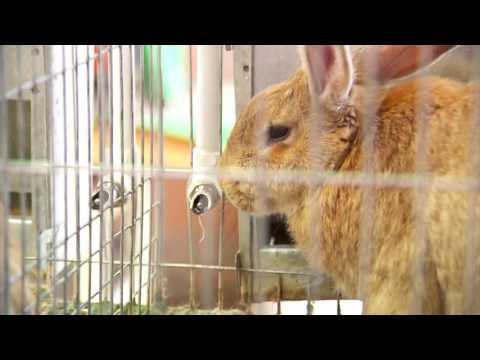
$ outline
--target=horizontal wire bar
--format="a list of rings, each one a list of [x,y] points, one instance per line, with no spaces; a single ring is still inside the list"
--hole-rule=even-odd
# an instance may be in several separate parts
[[[292,183],[318,185],[389,187],[408,188],[429,188],[433,190],[468,191],[480,191],[480,181],[473,177],[459,177],[430,174],[400,173],[396,174],[379,172],[371,172],[367,174],[360,172],[345,171],[320,173],[313,171],[271,170],[266,170],[264,176],[255,178],[254,173],[255,169],[247,168],[228,168],[224,169],[198,172],[191,169],[164,169],[156,167],[105,167],[101,170],[97,167],[92,167],[92,174],[108,175],[111,170],[115,173],[132,175],[149,173],[154,178],[170,178],[185,179],[194,174],[200,173],[208,175],[215,175],[224,180],[242,181],[255,184]],[[0,171],[9,171],[13,173],[34,173],[38,170],[42,174],[48,174],[48,169],[55,168],[62,169],[83,170],[87,171],[90,167],[66,166],[46,164],[27,165],[0,165]]]
[[[124,262],[123,271],[130,267],[137,267],[172,268],[191,270],[229,271],[253,273],[258,274],[284,275],[305,277],[312,278],[320,276],[317,274],[308,272],[290,271],[248,268],[229,266],[210,265],[182,263],[150,263],[152,264],[145,263],[141,264],[137,262],[132,264],[130,261]],[[58,282],[52,286],[54,288],[63,283],[65,278],[70,279],[73,274],[82,266],[87,262],[84,263],[70,270],[66,277],[62,276]],[[102,261],[96,260],[90,262],[94,264],[111,265],[112,261]],[[141,250],[143,252],[150,247],[155,242],[154,238],[151,242]],[[112,278],[102,285],[102,290],[112,283]],[[55,261],[62,262],[76,262],[75,260],[55,259]],[[120,275],[122,270],[118,269],[113,278],[114,280]],[[121,261],[113,261],[113,265],[122,265]],[[90,300],[97,296],[100,291],[99,289],[96,294],[91,295]],[[137,254],[133,260],[138,260],[141,254]],[[45,300],[49,295],[45,295],[41,300]],[[147,280],[144,284],[148,284]]]
[[[168,263],[158,264],[152,263],[149,267],[167,268],[172,268],[192,270],[231,271],[235,271],[259,274],[263,274],[295,276],[306,277],[310,278],[319,276],[319,274],[304,272],[284,271],[263,269],[243,268],[239,268],[231,266],[205,265],[201,264]],[[110,280],[102,285],[102,290],[111,284]],[[90,300],[94,299],[100,292],[100,289],[90,297]],[[149,263],[141,264],[132,264],[136,266],[148,267]],[[65,280],[63,276],[59,283],[54,286],[60,285]],[[112,263],[109,261],[103,261],[102,264],[107,265]],[[80,305],[80,310],[83,309],[88,302]],[[50,295],[45,294],[41,300],[45,300]],[[146,281],[142,284],[142,288],[150,283]],[[114,264],[121,265],[121,261],[114,261]],[[92,263],[100,263],[100,261],[92,261]],[[137,295],[140,292],[138,291],[133,295]],[[138,254],[135,258],[139,258]]]
[[[279,275],[305,276],[310,277],[316,277],[320,275],[315,273],[295,271],[270,270],[268,269],[260,269],[229,266],[209,265],[201,264],[179,263],[153,263],[149,265],[148,263],[133,263],[124,261],[124,269],[131,266],[168,268],[196,269],[203,270],[231,271],[235,271]],[[111,261],[104,260],[104,261],[95,260],[90,262],[94,264],[111,265]],[[77,261],[73,260],[64,260],[58,258],[54,261],[61,262],[69,262],[73,263]],[[116,260],[112,263],[115,265],[121,265],[120,261]],[[145,251],[150,246],[145,246],[142,251]],[[140,254],[137,254],[134,259],[138,259]]]
[[[137,166],[124,165],[114,166],[104,165],[106,166],[96,166],[69,164],[56,164],[51,162],[30,160],[29,161],[9,160],[0,164],[0,171],[5,173],[14,174],[39,175],[46,175],[55,170],[60,170],[85,171],[83,172],[91,171],[91,175],[102,175],[109,176],[112,171],[116,175],[153,175],[146,173],[152,171],[155,178],[159,175],[163,175],[166,177],[181,178],[185,178],[195,172],[191,169],[169,168],[165,168],[146,166],[144,168]],[[145,178],[150,178],[150,176]]]

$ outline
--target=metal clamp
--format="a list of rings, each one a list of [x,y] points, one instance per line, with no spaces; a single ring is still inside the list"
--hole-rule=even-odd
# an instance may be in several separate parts
[[[196,215],[200,215],[205,213],[211,209],[215,206],[219,199],[221,199],[221,194],[216,186],[211,184],[200,184],[202,185],[195,186],[189,195],[189,207]]]
[[[222,191],[215,172],[220,158],[219,152],[210,152],[195,148],[193,151],[193,173],[189,180],[187,188],[187,199],[189,208],[195,215],[201,215],[212,209],[222,197]]]
[[[100,210],[102,205],[104,209],[110,207],[119,207],[123,205],[124,201],[124,190],[120,184],[116,183],[112,183],[108,181],[104,181],[102,187],[92,195],[91,201],[91,205],[90,205],[93,210]],[[110,196],[111,192],[113,196],[113,202]]]

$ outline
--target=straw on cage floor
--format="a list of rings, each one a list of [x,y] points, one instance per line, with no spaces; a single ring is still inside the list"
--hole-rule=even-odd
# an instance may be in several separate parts
[[[238,309],[220,309],[216,308],[212,309],[195,309],[188,306],[180,306],[176,307],[152,305],[148,310],[146,306],[130,305],[128,304],[123,307],[123,314],[144,315],[248,315],[248,313]],[[104,303],[102,304],[92,304],[90,311],[91,315],[111,315],[111,303]],[[53,314],[53,307],[50,301],[47,301],[42,304],[41,310],[41,314],[46,315]],[[77,314],[75,305],[69,304],[67,308],[67,314]],[[57,304],[55,311],[56,314],[64,314],[64,309],[62,305]],[[113,314],[121,314],[122,312],[119,304],[113,306]],[[85,308],[79,311],[77,315],[87,315],[89,309]]]

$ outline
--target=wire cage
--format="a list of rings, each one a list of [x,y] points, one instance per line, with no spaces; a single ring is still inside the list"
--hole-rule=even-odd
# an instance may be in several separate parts
[[[284,217],[276,216],[255,217],[237,210],[227,201],[210,171],[215,168],[237,118],[250,99],[270,86],[287,79],[300,65],[296,46],[244,45],[173,46],[155,45],[1,45],[0,51],[0,314],[218,314],[289,313],[289,301],[301,301],[299,313],[314,314],[316,304],[326,300],[333,313],[341,314],[341,297],[328,275],[313,271],[289,234]],[[472,78],[470,68],[476,47],[462,47],[427,71],[466,82]],[[372,215],[366,207],[364,221]]]

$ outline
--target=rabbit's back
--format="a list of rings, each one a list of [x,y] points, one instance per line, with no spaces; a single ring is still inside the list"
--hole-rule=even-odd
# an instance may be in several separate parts
[[[359,274],[359,259],[364,241],[371,244],[366,254],[371,257],[369,272],[372,277],[369,291],[377,294],[371,302],[372,312],[382,312],[382,304],[388,304],[388,312],[395,308],[394,302],[399,302],[397,308],[399,313],[407,311],[405,301],[410,303],[418,297],[425,313],[460,312],[460,301],[463,310],[463,296],[465,268],[465,239],[476,230],[469,225],[472,220],[469,209],[475,209],[474,220],[480,217],[480,198],[464,191],[458,191],[459,182],[474,174],[469,148],[474,124],[472,114],[475,105],[471,98],[476,86],[438,78],[426,78],[423,82],[410,81],[388,90],[382,97],[376,119],[372,158],[375,186],[347,185],[331,185],[313,190],[308,202],[300,211],[292,215],[289,223],[295,238],[310,260],[319,269],[330,273],[347,296],[356,297],[363,281]],[[362,171],[363,153],[362,142],[359,138],[340,169],[339,176]],[[416,177],[423,186],[417,193],[413,188],[416,170],[423,171]],[[468,269],[473,273],[478,273],[478,266]],[[451,183],[457,188],[451,190],[447,185]],[[446,305],[440,301],[445,296]],[[416,292],[411,289],[423,289]]]
[[[476,299],[480,285],[480,243],[479,239],[480,201],[478,182],[480,171],[480,119],[478,110],[480,105],[480,88],[476,82],[463,87],[459,92],[458,99],[432,116],[431,127],[430,163],[435,176],[432,186],[429,192],[426,210],[428,218],[428,237],[439,283],[444,292],[447,309],[451,313],[478,313],[480,309],[480,299]]]
[[[415,173],[419,183],[423,185],[417,192],[408,191],[409,203],[404,205],[403,218],[406,214],[410,219],[405,223],[405,227],[410,229],[411,235],[406,237],[412,242],[413,267],[417,263],[415,257],[419,256],[425,260],[426,267],[432,268],[430,282],[437,282],[445,302],[443,305],[447,313],[458,313],[478,311],[478,299],[476,305],[474,297],[480,287],[478,274],[480,269],[479,237],[476,229],[480,219],[480,197],[475,187],[480,169],[480,148],[478,140],[480,136],[480,119],[478,109],[480,105],[479,88],[477,83],[463,84],[450,80],[432,77],[421,81],[414,81],[402,88],[392,91],[391,96],[395,97],[397,91],[405,90],[410,97],[410,121],[402,122],[402,111],[394,112],[390,106],[384,117],[383,126],[391,126],[395,129],[411,133],[409,146],[400,147],[409,141],[401,142],[393,129],[385,137],[391,146],[378,147],[378,155],[384,158],[383,165],[385,170],[400,163],[399,169],[392,169],[407,175]],[[385,202],[386,212],[394,216],[391,202]],[[415,269],[410,272],[417,277],[422,273]],[[393,114],[397,114],[395,120],[390,124]],[[404,110],[399,102],[398,110]]]

